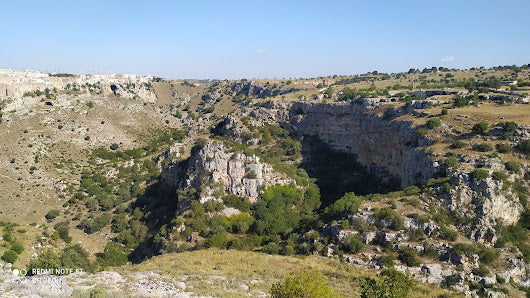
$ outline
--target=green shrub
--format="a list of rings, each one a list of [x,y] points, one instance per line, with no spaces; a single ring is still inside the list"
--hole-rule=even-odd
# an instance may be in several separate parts
[[[33,269],[49,269],[55,271],[55,269],[60,269],[61,265],[58,256],[54,252],[50,250],[46,250],[38,255],[37,258],[33,258],[29,263],[27,271],[27,275],[31,276],[34,275]]]
[[[362,241],[362,239],[361,235],[357,233],[358,234],[350,234],[346,236],[342,245],[344,249],[348,252],[353,253],[357,253],[363,250],[365,245]]]
[[[385,297],[401,298],[410,297],[409,293],[416,286],[416,281],[393,268],[386,268],[388,269],[383,269],[377,278],[361,277],[360,281],[361,293],[361,298],[387,298]]]
[[[410,196],[415,195],[419,195],[417,194],[421,193],[421,189],[418,187],[414,185],[413,185],[404,189],[404,191],[405,195]]]
[[[443,108],[441,111],[441,115],[447,115],[448,113],[448,109],[447,108]]]
[[[357,196],[352,192],[350,192],[345,194],[342,198],[338,200],[331,205],[325,208],[324,213],[324,218],[331,220],[334,219],[339,219],[347,217],[349,215],[357,213],[359,207],[364,199],[365,198],[361,196]]]
[[[302,194],[300,190],[294,186],[290,185],[276,185],[265,189],[262,194],[261,199],[256,203],[254,213],[256,220],[254,226],[254,230],[259,234],[275,235],[278,234],[288,234],[297,227],[301,219],[302,215],[300,211],[302,202]]]
[[[188,243],[186,242],[184,243],[179,246],[178,247],[177,252],[179,253],[187,251],[191,249],[193,247]]]
[[[441,233],[439,234],[440,238],[451,241],[456,241],[458,237],[458,232],[451,229],[445,225],[441,225],[440,227]]]
[[[507,162],[506,161],[505,166],[506,170],[513,173],[519,173],[520,171],[520,165],[515,162],[511,161]]]
[[[11,245],[10,250],[11,250],[15,252],[16,254],[20,254],[24,251],[24,247],[21,243],[17,242],[15,242]]]
[[[394,230],[399,230],[403,229],[404,223],[403,219],[400,215],[396,213],[396,211],[388,207],[386,207],[379,210],[379,211],[374,214],[377,220],[380,222],[383,220],[390,221],[390,228]]]
[[[341,228],[344,229],[350,229],[351,227],[349,220],[345,219],[341,222]]]
[[[499,123],[499,124],[505,132],[512,133],[517,129],[517,124],[515,122],[511,121],[512,122],[503,122]]]
[[[264,248],[261,250],[265,253],[270,254],[278,254],[281,248],[279,244],[275,242],[270,242],[266,245],[262,247]]]
[[[284,255],[289,256],[293,254],[294,253],[294,249],[293,246],[287,245],[284,247],[283,254]]]
[[[126,264],[128,260],[127,255],[123,251],[122,247],[118,243],[114,242],[108,242],[104,249],[103,253],[98,256],[98,261],[100,265],[104,267],[107,266],[120,266]]]
[[[227,241],[227,237],[226,233],[220,233],[212,235],[210,238],[206,239],[205,246],[209,248],[215,247],[218,248],[226,248]]]
[[[17,256],[18,257],[16,252],[12,250],[6,250],[1,257],[1,261],[2,260],[8,263],[13,263],[17,260]]]
[[[484,169],[479,168],[474,170],[471,173],[472,177],[476,179],[477,180],[481,180],[485,179],[489,177],[489,175],[488,171]]]
[[[428,134],[428,130],[424,128],[418,128],[416,131],[416,135],[419,137],[423,137],[427,135]]]
[[[482,121],[475,124],[472,128],[472,132],[476,134],[483,134],[487,131],[489,124],[486,122]]]
[[[496,144],[496,148],[499,153],[508,153],[513,151],[513,149],[510,145],[503,143],[501,144]]]
[[[468,105],[469,105],[470,101],[468,98],[461,96],[456,96],[454,99],[454,106],[458,107],[462,107]]]
[[[520,141],[516,146],[516,150],[526,155],[530,155],[530,140],[522,140],[524,141]]]
[[[326,279],[320,274],[313,271],[305,271],[303,272],[285,277],[282,281],[272,286],[271,291],[271,297],[276,298],[291,298],[314,297],[330,298],[335,297],[340,297],[340,296],[332,292],[330,288],[328,287]]]
[[[444,163],[447,168],[452,168],[456,167],[459,163],[459,159],[455,156],[449,156],[449,157],[445,159]]]
[[[60,215],[60,211],[56,209],[52,209],[54,210],[50,210],[45,216],[45,217],[49,223],[51,221]]]
[[[393,255],[389,254],[385,255],[384,255],[380,257],[379,258],[379,262],[385,266],[388,267],[393,267],[394,265],[395,258]]]
[[[61,266],[64,268],[81,268],[85,271],[89,272],[93,272],[95,268],[94,264],[91,263],[88,257],[88,254],[83,248],[80,244],[74,244],[76,245],[69,246],[64,250],[60,257]]]
[[[478,144],[474,144],[472,149],[480,152],[488,152],[493,150],[493,148],[490,144],[486,143],[480,143]]]
[[[95,232],[99,231],[109,224],[111,220],[111,215],[108,213],[104,213],[99,216],[91,220],[87,219],[83,220],[80,224],[80,227],[84,230],[89,234],[95,233]]]
[[[440,118],[436,117],[431,117],[426,121],[426,125],[428,127],[426,128],[433,129],[440,126],[441,125],[441,121]]]
[[[412,248],[408,247],[404,247],[400,249],[400,251],[398,259],[400,260],[408,266],[411,267],[415,267],[420,265],[421,263],[417,256],[417,253]]]
[[[480,264],[478,268],[473,269],[472,272],[474,275],[478,275],[479,276],[484,277],[490,274],[490,272],[488,268],[482,264]]]
[[[492,176],[492,178],[498,181],[505,181],[507,179],[507,175],[503,172],[502,172],[497,171],[493,172],[491,176]]]
[[[456,285],[460,280],[460,275],[456,273],[455,274],[448,276],[446,276],[444,280],[441,285],[441,286],[445,288],[449,288],[452,286]]]
[[[458,149],[462,148],[466,146],[466,143],[462,141],[458,140],[458,141],[453,142],[451,146],[453,148]]]
[[[486,264],[490,264],[494,261],[498,259],[500,255],[500,252],[497,250],[489,248],[483,247],[481,247],[478,253],[481,262],[482,262]]]
[[[58,233],[60,238],[64,240],[66,243],[70,243],[72,239],[72,238],[69,234],[69,227],[68,222],[62,222],[57,224],[56,224],[54,228]]]
[[[235,208],[243,212],[247,212],[251,209],[250,208],[252,205],[247,197],[241,197],[234,194],[230,194],[223,198],[223,201],[226,206]]]
[[[226,218],[229,222],[229,226],[231,227],[233,233],[237,233],[242,234],[246,233],[256,220],[251,216],[245,213],[240,213],[242,214],[231,215],[230,217]]]
[[[114,143],[110,145],[110,149],[113,150],[117,150],[119,147],[120,146],[116,143]]]

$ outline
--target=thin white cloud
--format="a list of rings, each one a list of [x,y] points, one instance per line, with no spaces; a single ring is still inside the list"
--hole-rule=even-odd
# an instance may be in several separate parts
[[[265,55],[266,53],[263,49],[259,49],[255,52],[257,52],[257,54],[261,55]]]
[[[441,61],[446,63],[450,63],[454,61],[455,60],[454,56],[446,56],[442,58]]]

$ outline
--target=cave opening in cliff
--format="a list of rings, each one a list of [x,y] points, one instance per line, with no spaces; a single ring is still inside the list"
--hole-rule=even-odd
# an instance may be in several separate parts
[[[302,162],[300,166],[305,169],[309,176],[316,179],[316,183],[320,189],[322,205],[324,207],[331,204],[343,196],[346,192],[353,192],[358,195],[365,195],[373,193],[385,193],[400,189],[400,181],[395,177],[386,177],[385,179],[369,172],[366,168],[357,161],[357,155],[337,150],[332,148],[317,137],[313,136],[304,136],[302,144]]]

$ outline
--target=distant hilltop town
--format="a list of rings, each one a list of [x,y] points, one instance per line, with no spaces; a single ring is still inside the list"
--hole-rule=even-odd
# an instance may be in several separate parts
[[[0,99],[17,98],[23,97],[24,95],[38,90],[42,92],[47,88],[50,90],[78,90],[87,89],[87,91],[108,95],[112,94],[124,97],[134,97],[135,94],[144,97],[148,100],[154,96],[153,92],[143,92],[141,90],[146,89],[150,91],[151,83],[153,80],[153,76],[143,76],[128,74],[79,75],[58,73],[44,73],[36,71],[24,71],[0,69]]]

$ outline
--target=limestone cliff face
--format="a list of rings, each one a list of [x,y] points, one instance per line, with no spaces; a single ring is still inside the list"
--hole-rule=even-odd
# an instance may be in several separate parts
[[[335,149],[342,150],[357,156],[357,161],[366,167],[370,173],[383,177],[388,176],[398,177],[403,188],[418,183],[424,184],[442,167],[435,161],[431,161],[427,153],[416,147],[426,141],[422,139],[417,139],[415,131],[409,122],[397,121],[369,113],[365,105],[336,105],[293,102],[295,103],[274,103],[270,102],[259,108],[247,108],[244,113],[252,118],[251,124],[257,126],[275,124],[287,125],[294,131],[304,135],[315,135]],[[446,200],[440,202],[463,215],[477,218],[481,228],[471,232],[473,238],[491,243],[495,243],[494,232],[494,225],[501,221],[505,224],[513,224],[517,222],[522,211],[522,207],[512,192],[503,190],[503,184],[490,178],[477,182],[467,173],[456,171],[448,174],[453,180],[452,185],[457,185],[446,196]],[[393,111],[394,116],[399,116],[400,111]]]
[[[334,148],[351,153],[357,156],[360,163],[367,167],[370,172],[381,175],[387,173],[400,179],[401,186],[405,187],[417,183],[424,183],[432,176],[436,169],[433,163],[424,152],[416,148],[417,138],[414,130],[408,122],[386,120],[383,117],[367,113],[363,106],[353,105],[341,105],[307,104],[295,103],[291,109],[290,122],[294,129],[302,134],[315,135]]]
[[[295,183],[292,179],[285,176],[275,171],[271,166],[260,161],[259,157],[253,156],[248,156],[242,153],[237,153],[231,152],[221,143],[213,141],[208,141],[205,146],[193,154],[187,162],[188,174],[181,186],[186,189],[192,187],[201,190],[200,195],[200,200],[204,202],[208,200],[215,199],[213,194],[215,190],[219,188],[229,194],[248,197],[254,201],[258,199],[262,188],[270,185]],[[173,173],[166,171],[170,175],[164,175],[166,181],[171,181],[175,176],[179,169],[169,165],[169,168],[173,168]]]
[[[476,180],[467,173],[457,173],[453,179],[455,179],[455,186],[448,194],[444,203],[452,210],[465,217],[477,219],[477,225],[468,231],[468,236],[476,241],[487,243],[493,245],[498,240],[496,234],[495,228],[497,223],[502,223],[506,225],[511,225],[517,223],[523,210],[522,206],[517,199],[517,195],[506,189],[503,189],[503,182],[488,178],[481,180]]]
[[[277,123],[284,123],[289,125],[291,129],[301,134],[317,136],[323,141],[335,149],[347,152],[357,156],[357,161],[367,168],[370,173],[385,177],[395,177],[399,178],[401,186],[405,187],[417,183],[425,183],[437,169],[436,164],[429,159],[426,153],[416,148],[417,138],[414,130],[408,122],[388,120],[380,116],[369,113],[363,105],[340,105],[316,104],[295,102],[291,104],[270,104],[261,109],[248,110],[248,114],[255,119],[253,125],[261,125]]]

